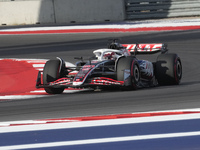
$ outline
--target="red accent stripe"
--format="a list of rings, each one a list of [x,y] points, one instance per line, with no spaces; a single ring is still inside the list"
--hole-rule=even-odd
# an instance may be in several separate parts
[[[26,122],[19,124],[12,123],[5,126],[13,126],[30,125],[38,125],[43,124],[60,123],[64,123],[78,121],[90,121],[105,120],[112,119],[133,118],[148,117],[161,116],[174,115],[178,115],[191,114],[200,113],[200,111],[181,111],[179,112],[153,112],[147,113],[129,114],[118,114],[114,115],[98,116],[84,117],[66,118],[48,119],[32,120],[36,122],[34,123],[26,123]],[[44,123],[39,122],[41,121],[44,122]],[[38,124],[37,122],[38,120]]]
[[[199,30],[200,28],[200,26],[198,25],[196,26],[178,26],[160,27],[153,27],[135,28],[127,28],[129,29],[121,28],[111,28],[93,29],[74,29],[56,30],[51,30],[29,31],[0,31],[0,34],[44,34],[61,33],[83,33],[100,32],[131,32],[148,31],[163,31],[180,30]]]
[[[73,120],[86,121],[101,120],[113,119],[128,118],[133,118],[146,117],[161,116],[174,115],[189,114],[200,113],[200,112],[186,111],[184,112],[160,112],[146,113],[130,114],[120,114],[114,115],[98,116],[84,117],[68,118],[63,118],[60,120],[64,119],[62,120]],[[45,120],[48,121],[48,120],[49,119]],[[54,119],[57,120],[59,119]],[[50,120],[52,120],[51,118]]]

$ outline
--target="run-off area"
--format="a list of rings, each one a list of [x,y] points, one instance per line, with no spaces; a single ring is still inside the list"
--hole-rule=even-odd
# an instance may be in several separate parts
[[[34,98],[39,97],[48,96],[44,90],[45,89],[36,89],[36,81],[39,69],[41,72],[47,60],[43,59],[0,59],[0,71],[1,69],[0,76],[0,81],[1,85],[0,90],[0,101],[2,101],[10,99],[21,99]],[[70,88],[63,91],[66,93],[71,93],[80,91],[81,90],[77,90]]]

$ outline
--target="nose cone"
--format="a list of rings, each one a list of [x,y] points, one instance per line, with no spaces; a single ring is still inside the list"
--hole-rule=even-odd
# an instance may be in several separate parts
[[[79,86],[83,84],[83,82],[75,81],[73,82],[73,86]]]

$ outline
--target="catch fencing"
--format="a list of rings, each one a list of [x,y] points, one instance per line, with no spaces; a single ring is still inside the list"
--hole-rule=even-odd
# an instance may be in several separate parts
[[[200,0],[125,0],[125,8],[126,20],[143,19],[161,18],[178,17],[196,16],[200,16]]]

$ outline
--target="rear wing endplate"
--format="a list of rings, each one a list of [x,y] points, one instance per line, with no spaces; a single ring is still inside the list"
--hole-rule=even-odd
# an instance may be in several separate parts
[[[167,46],[166,44],[161,43],[158,43],[154,44],[122,44],[122,46],[126,47],[127,50],[132,54],[152,54],[160,52],[162,53],[166,53],[168,51]]]

